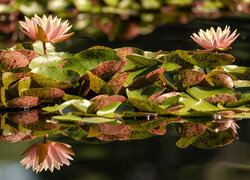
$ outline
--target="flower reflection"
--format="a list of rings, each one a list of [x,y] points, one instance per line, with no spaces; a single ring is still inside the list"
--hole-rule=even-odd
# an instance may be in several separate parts
[[[41,18],[35,14],[31,19],[25,17],[26,22],[22,21],[18,21],[22,27],[21,29],[23,33],[24,33],[32,39],[35,40],[40,40],[44,42],[58,42],[66,39],[72,35],[73,35],[73,33],[65,34],[71,27],[67,21],[63,23],[61,23],[61,19],[59,19],[56,17],[52,18],[52,16],[46,17],[45,15]]]
[[[33,171],[40,172],[44,169],[46,172],[48,168],[51,172],[53,172],[54,168],[55,168],[60,171],[60,166],[63,166],[63,164],[70,165],[70,164],[69,160],[73,160],[71,156],[69,155],[74,155],[74,153],[70,148],[72,147],[69,145],[64,143],[48,141],[44,143],[38,143],[33,145],[25,151],[21,156],[26,155],[26,157],[20,162],[22,165],[26,165],[26,169],[30,168],[32,166]]]
[[[227,50],[230,45],[239,35],[240,34],[236,34],[236,29],[230,36],[230,27],[228,26],[227,25],[223,31],[219,26],[216,31],[215,31],[213,27],[210,28],[210,30],[208,29],[205,31],[204,32],[201,28],[200,31],[198,32],[198,36],[195,32],[191,37],[192,39],[207,51],[218,50],[216,49],[223,50]]]

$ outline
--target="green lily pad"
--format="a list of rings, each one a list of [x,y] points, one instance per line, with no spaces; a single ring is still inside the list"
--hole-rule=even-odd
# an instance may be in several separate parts
[[[98,116],[109,117],[114,117],[120,115],[124,112],[127,111],[125,112],[131,111],[132,113],[135,109],[135,108],[128,105],[124,104],[120,102],[117,102],[113,103],[97,111],[96,113]]]
[[[15,74],[11,72],[6,72],[2,74],[2,82],[6,90],[7,89],[8,89],[11,84],[19,80],[20,78]]]
[[[42,75],[36,73],[30,72],[28,74],[32,79],[33,80],[37,83],[43,87],[48,88],[52,88],[50,87],[54,88],[65,89],[72,88],[73,86],[74,85],[68,82],[62,82],[53,78],[46,77]]]
[[[224,94],[228,94],[233,95],[235,93],[234,89],[226,87],[207,87],[198,86],[194,87],[187,89],[187,92],[193,97],[198,100],[207,98],[208,97],[214,95]]]
[[[66,114],[68,115],[60,116],[53,116],[52,118],[59,121],[74,121],[80,123],[103,123],[115,121],[117,119],[112,118],[96,117],[81,117],[70,114]]]
[[[211,52],[193,52],[191,55],[186,52],[187,51],[180,50],[176,50],[176,52],[181,58],[190,63],[194,65],[198,66],[202,68],[214,68],[214,67],[227,65],[233,63],[235,59],[232,55],[228,54],[220,53],[219,54]]]
[[[107,61],[118,61],[121,59],[116,55],[115,51],[109,48],[102,48],[98,49],[90,49],[82,51],[81,52],[74,55],[64,66],[64,68],[73,70],[77,72],[82,76],[88,71],[92,70],[93,69],[102,62]]]
[[[125,58],[125,59],[134,63],[134,65],[135,63],[137,67],[142,67],[153,66],[161,63],[162,62],[156,59],[148,58],[144,56],[137,54],[130,54],[132,55],[127,55]]]
[[[72,55],[67,53],[61,52],[51,52],[51,53],[41,56],[38,57],[32,60],[29,65],[29,68],[33,69],[38,67],[47,66],[59,66],[64,60],[72,57]]]

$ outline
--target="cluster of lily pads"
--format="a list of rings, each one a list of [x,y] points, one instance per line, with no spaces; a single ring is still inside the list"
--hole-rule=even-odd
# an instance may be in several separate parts
[[[176,129],[182,137],[177,143],[178,146],[184,148],[191,144],[201,148],[213,148],[231,143],[235,138],[237,125],[232,118],[250,118],[250,71],[249,67],[230,65],[236,59],[230,54],[199,51],[186,51],[182,50],[150,52],[133,47],[123,47],[115,49],[101,46],[95,46],[75,54],[63,52],[57,52],[51,43],[46,42],[47,54],[44,54],[44,43],[39,40],[33,43],[27,42],[15,45],[9,49],[0,51],[1,69],[1,141],[8,142],[13,142],[32,139],[36,137],[60,133],[81,141],[91,143],[103,143],[118,140],[142,139],[166,133],[166,126],[170,124],[176,124]]]

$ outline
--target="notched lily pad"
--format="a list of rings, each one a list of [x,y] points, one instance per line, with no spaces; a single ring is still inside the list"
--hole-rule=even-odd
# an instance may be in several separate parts
[[[182,137],[191,138],[199,136],[205,132],[206,128],[206,127],[203,123],[199,123],[189,122],[188,123],[184,123],[178,126],[178,132]]]

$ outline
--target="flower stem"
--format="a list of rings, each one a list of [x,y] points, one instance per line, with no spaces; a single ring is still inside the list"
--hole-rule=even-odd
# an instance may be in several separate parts
[[[47,42],[43,42],[44,55],[45,54],[47,54],[46,43]]]
[[[215,49],[215,53],[218,54],[218,49]]]
[[[207,74],[207,69],[205,68],[203,68],[205,74]]]
[[[47,140],[48,135],[45,135],[44,138],[43,142],[44,144],[48,141]]]

